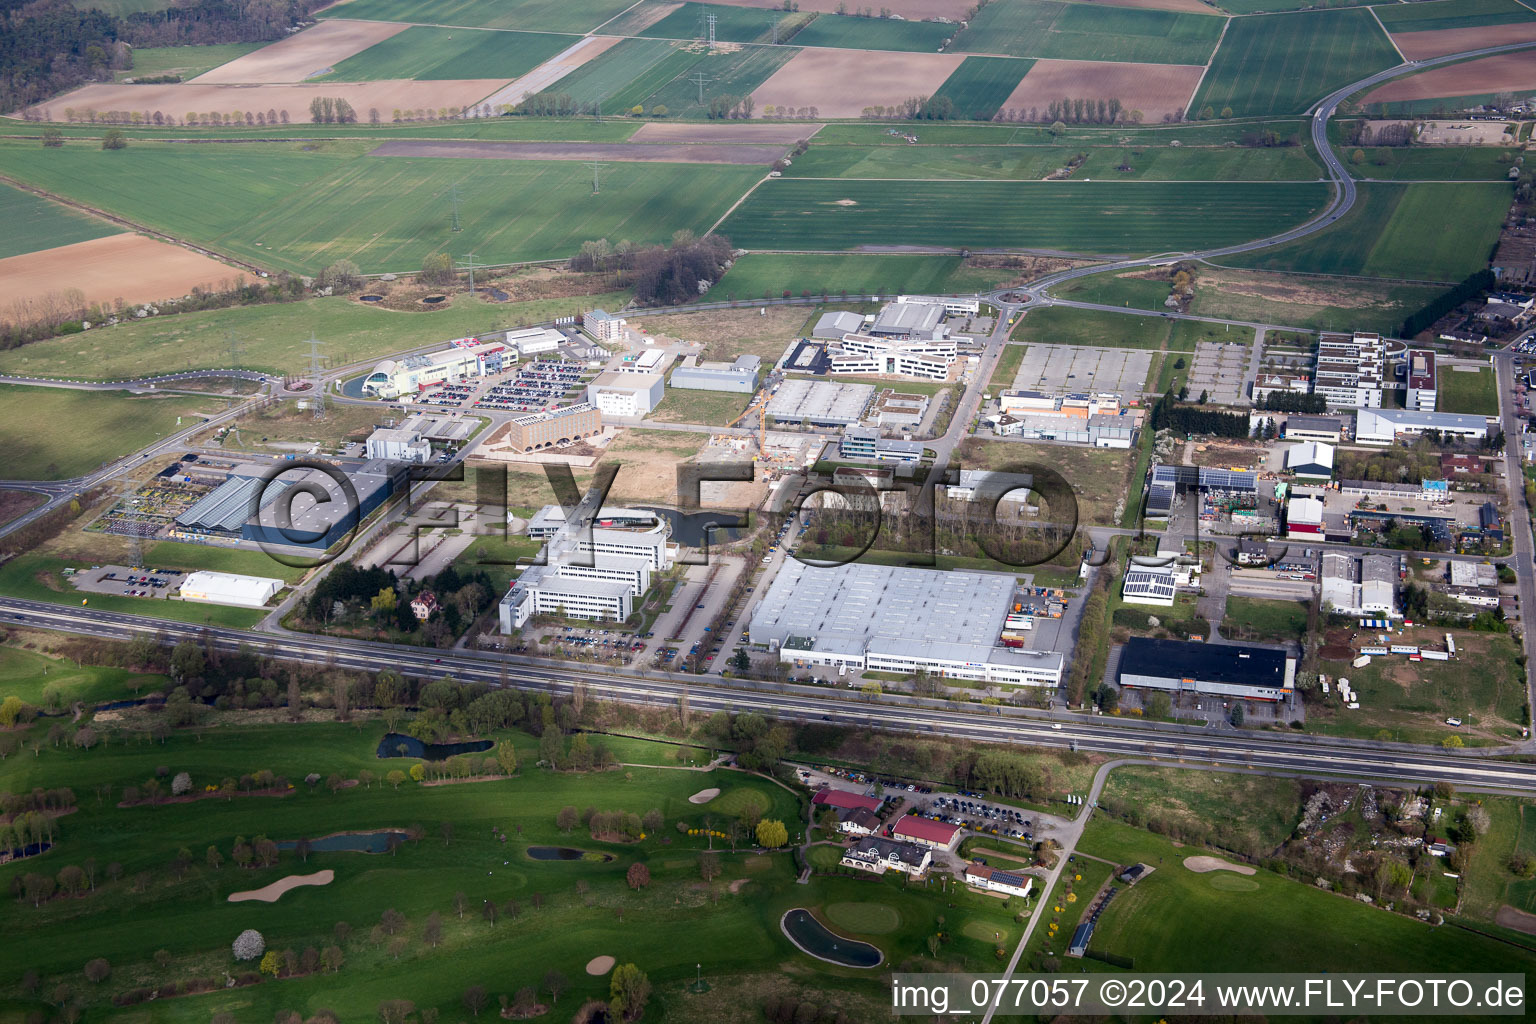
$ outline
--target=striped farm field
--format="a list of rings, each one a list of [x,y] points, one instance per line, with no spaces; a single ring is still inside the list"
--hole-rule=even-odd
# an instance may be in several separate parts
[[[1064,159],[1061,148],[1037,145],[861,146],[823,144],[818,135],[808,152],[795,159],[784,175],[792,177],[971,179],[1039,180],[1062,166]],[[1117,139],[1106,135],[1095,145],[1075,145],[1072,152],[1087,155],[1075,177],[1094,180],[1235,181],[1289,180],[1310,182],[1322,173],[1304,147],[1248,148],[1208,146],[1109,145]]]
[[[1426,32],[1501,25],[1536,20],[1536,11],[1514,0],[1427,0],[1423,2],[1381,5],[1372,9],[1390,33]],[[1504,41],[1500,39],[1490,39],[1489,44]]]
[[[1053,0],[995,0],[983,7],[956,39],[952,49],[956,51],[1060,59],[1203,65],[1210,59],[1226,21],[1219,16],[1151,9],[1057,2]]]
[[[1222,245],[1268,236],[1302,222],[1325,205],[1328,190],[1320,183],[1053,182],[987,181],[962,182],[777,179],[760,186],[733,212],[720,230],[744,248],[838,250],[879,243],[963,247],[1047,248],[1098,254],[1144,253]]]
[[[801,51],[794,47],[754,47],[706,52],[666,39],[625,39],[597,58],[551,86],[551,91],[569,94],[580,104],[600,103],[605,112],[621,113],[637,105],[648,111],[659,104],[667,107],[669,118],[705,117],[710,98],[724,94],[743,98]],[[700,107],[698,86],[689,79],[698,74],[705,76],[704,105]]]
[[[412,271],[432,251],[473,252],[484,263],[567,257],[586,239],[602,237],[644,242],[665,240],[678,228],[704,232],[762,173],[754,166],[614,162],[603,171],[600,195],[592,195],[591,173],[567,161],[465,160],[367,156],[368,144],[335,143],[324,152],[305,152],[293,143],[190,147],[141,141],[118,153],[75,147],[46,151],[34,144],[0,143],[0,171],[88,204],[106,208],[175,236],[276,269],[313,273],[341,257],[353,260],[366,271]],[[452,233],[449,188],[458,184],[463,231]]]
[[[576,42],[574,37],[557,34],[474,30],[413,26],[338,63],[323,80],[360,81],[399,79],[434,80],[465,79],[509,79],[521,76]]]
[[[0,234],[0,259],[36,252],[120,233],[122,228],[21,190],[0,183],[0,222],[6,225],[7,230]]]
[[[956,26],[939,23],[858,17],[822,14],[795,35],[793,40],[796,45],[868,50],[918,52],[934,52],[956,31]]]
[[[774,41],[772,31],[774,24],[779,26],[780,40],[787,40],[798,27],[815,17],[813,13],[793,13],[779,9],[765,10],[757,8],[689,2],[682,4],[670,13],[641,30],[630,34],[651,38],[682,39],[702,38],[705,15],[716,16],[715,37],[720,41],[745,43]],[[622,35],[627,34],[611,26],[607,31]]]
[[[952,101],[961,117],[976,120],[989,120],[1009,97],[1033,64],[1032,60],[989,57],[967,57],[962,64],[933,95],[932,99],[946,98]]]
[[[1271,250],[1222,260],[1233,265],[1261,269],[1311,273],[1363,275],[1417,281],[1456,282],[1485,267],[1511,199],[1512,187],[1504,183],[1361,183],[1358,202],[1345,218],[1318,234]]]
[[[1208,106],[1217,114],[1228,108],[1238,117],[1300,113],[1333,89],[1400,62],[1400,57],[1370,11],[1357,8],[1238,18],[1232,20],[1190,111],[1197,112]]]
[[[402,22],[417,24],[556,32],[585,33],[634,5],[632,0],[454,0],[350,0],[334,5],[318,13],[317,17]]]
[[[551,86],[549,91],[570,94],[578,103],[587,104],[602,102],[605,110],[618,111],[618,107],[610,103],[611,98],[617,96],[630,85],[679,52],[675,42],[662,39],[625,39]]]

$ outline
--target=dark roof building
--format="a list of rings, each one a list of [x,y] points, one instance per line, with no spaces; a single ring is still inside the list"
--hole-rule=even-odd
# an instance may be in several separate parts
[[[817,792],[812,800],[814,804],[849,810],[860,807],[877,812],[884,802],[878,798],[858,794],[843,790],[828,788]]]
[[[1294,693],[1295,662],[1283,650],[1249,645],[1190,642],[1133,637],[1122,647],[1116,682],[1122,687],[1152,689],[1246,699],[1281,700]]]

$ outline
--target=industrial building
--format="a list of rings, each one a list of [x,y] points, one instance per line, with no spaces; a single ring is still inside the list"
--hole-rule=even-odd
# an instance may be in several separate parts
[[[945,305],[934,302],[909,301],[886,304],[876,315],[866,329],[869,335],[883,338],[930,341],[941,341],[948,338],[948,329],[942,324],[946,314]]]
[[[612,315],[601,309],[595,309],[582,315],[582,326],[591,335],[599,341],[614,342],[621,340],[627,322],[624,318]]]
[[[1435,352],[1427,350],[1416,349],[1408,351],[1405,364],[1406,378],[1406,389],[1405,404],[1407,409],[1425,412],[1435,412],[1437,400],[1437,370]]]
[[[1260,373],[1255,379],[1252,391],[1252,398],[1255,405],[1262,406],[1266,399],[1275,394],[1310,394],[1312,386],[1311,377],[1304,375],[1269,373]]]
[[[169,538],[197,542],[241,540],[278,546],[324,550],[337,542],[404,484],[406,467],[380,460],[372,460],[345,475],[351,487],[344,487],[325,471],[304,466],[285,469],[275,476],[273,467],[249,464],[234,467],[224,481],[176,518]]]
[[[999,415],[987,420],[997,435],[1091,445],[1103,448],[1130,448],[1134,442],[1139,416],[1121,407],[1119,395],[1106,393],[1057,396],[1038,391],[1006,390],[999,395]]]
[[[365,395],[386,399],[419,392],[429,387],[462,377],[481,376],[499,371],[517,360],[516,350],[503,342],[480,342],[474,338],[457,339],[442,351],[421,355],[412,355],[380,361],[364,381],[361,390]]]
[[[748,354],[740,356],[732,363],[716,362],[686,362],[674,370],[668,383],[673,388],[751,394],[757,390],[761,363],[760,357]]]
[[[1202,495],[1221,497],[1235,496],[1247,500],[1257,496],[1257,472],[1204,467],[1160,464],[1153,467],[1149,474],[1145,514],[1148,518],[1169,518],[1175,505],[1178,495],[1193,492]]]
[[[1364,408],[1381,408],[1385,379],[1386,347],[1380,335],[1358,332],[1352,335],[1324,334],[1319,337],[1312,392],[1323,396],[1329,407]]]
[[[1285,700],[1293,695],[1296,663],[1282,650],[1252,645],[1206,643],[1132,637],[1123,645],[1116,673],[1117,684],[1122,688],[1158,690],[1231,699]]]
[[[597,408],[602,415],[608,417],[643,417],[653,411],[664,399],[665,381],[661,375],[652,373],[607,371],[601,374],[586,387],[586,401]]]
[[[567,522],[564,509],[557,505],[543,507],[535,518],[546,541],[541,564],[527,567],[502,599],[498,609],[501,631],[507,634],[521,627],[534,615],[560,615],[586,619],[624,621],[633,613],[635,600],[649,590],[652,573],[670,568],[673,563],[668,545],[669,525],[664,518],[636,509],[603,507],[593,523]],[[552,534],[544,528],[554,526]]]
[[[981,303],[979,298],[973,297],[969,298],[949,296],[915,295],[898,295],[896,302],[900,304],[940,305],[948,316],[976,316],[980,311]]]
[[[526,358],[535,355],[555,351],[564,340],[564,335],[555,330],[547,328],[527,328],[507,331],[505,335],[506,344],[516,349],[519,355]]]
[[[615,369],[622,373],[663,374],[671,356],[663,349],[651,348],[642,351],[632,359],[628,357]]]
[[[842,375],[904,376],[928,380],[948,380],[958,356],[956,345],[953,341],[897,337],[878,337],[856,333],[847,335],[830,347],[831,373]]]
[[[1286,419],[1282,433],[1284,439],[1298,442],[1307,441],[1316,441],[1337,444],[1343,439],[1344,424],[1342,420],[1333,417],[1297,414],[1292,414]]]
[[[414,430],[402,428],[377,428],[365,441],[366,458],[398,462],[425,464],[431,458],[431,444]]]
[[[930,404],[929,396],[884,391],[877,396],[871,412],[878,426],[883,429],[916,430],[921,424]]]
[[[180,597],[184,601],[254,608],[261,608],[282,589],[283,581],[279,579],[208,571],[196,571],[185,575],[178,592]]]
[[[1320,583],[1322,601],[1340,614],[1358,617],[1396,618],[1399,614],[1395,596],[1398,577],[1398,563],[1395,557],[1383,555],[1355,555],[1341,552],[1325,551],[1322,556]]]
[[[1308,441],[1293,446],[1285,452],[1285,468],[1298,478],[1312,480],[1330,480],[1333,474],[1335,449],[1331,446],[1321,442]]]
[[[1174,604],[1177,587],[1173,570],[1168,566],[1137,565],[1133,563],[1126,571],[1122,585],[1122,598],[1126,603],[1170,607]]]
[[[1063,660],[1060,654],[997,646],[1014,602],[1015,581],[1010,575],[916,569],[860,564],[823,568],[786,560],[753,613],[750,628],[753,641],[779,651],[781,661],[799,665],[829,667],[843,672],[886,671],[909,675],[921,670],[937,676],[975,680],[1007,686],[1055,686],[1060,682]]]
[[[514,417],[506,422],[505,444],[515,451],[524,452],[568,445],[574,441],[598,434],[602,428],[601,412],[591,403],[583,402],[572,406]]]
[[[1436,431],[1445,436],[1482,440],[1488,433],[1488,419],[1479,415],[1388,409],[1362,409],[1356,414],[1355,441],[1362,444],[1390,444],[1402,437],[1414,438],[1428,431]]]
[[[920,442],[908,442],[883,438],[878,430],[859,426],[850,426],[845,429],[839,442],[839,457],[846,459],[905,462],[914,463],[921,460],[926,446]]]
[[[875,391],[873,385],[836,383],[786,378],[767,402],[766,417],[777,422],[805,424],[818,427],[844,427],[858,424]]]
[[[840,311],[824,313],[818,319],[811,334],[812,338],[825,341],[840,341],[846,334],[861,332],[865,323],[864,316],[851,312]]]
[[[961,469],[958,475],[958,483],[949,485],[937,484],[949,501],[974,501],[979,497],[984,502],[990,503],[1006,497],[1009,501],[1024,502],[1028,497],[1027,491],[1032,487],[1033,479],[1030,474],[1018,474],[987,470],[971,470]]]
[[[1324,533],[1324,503],[1318,498],[1307,496],[1291,496],[1286,505],[1287,537],[1291,539],[1308,540],[1322,540]]]

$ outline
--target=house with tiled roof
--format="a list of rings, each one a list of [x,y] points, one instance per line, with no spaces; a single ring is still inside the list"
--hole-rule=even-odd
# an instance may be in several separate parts
[[[953,848],[957,842],[961,832],[961,827],[909,814],[901,818],[893,827],[891,833],[893,838],[934,848],[948,850]]]

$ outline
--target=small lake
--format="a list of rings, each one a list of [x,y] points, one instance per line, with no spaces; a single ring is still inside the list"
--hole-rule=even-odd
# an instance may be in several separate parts
[[[347,852],[384,853],[388,851],[390,836],[397,836],[402,843],[407,839],[406,832],[395,830],[385,830],[376,832],[335,835],[311,840],[310,845],[311,852]],[[297,847],[297,839],[277,842],[278,850],[292,851]]]
[[[792,909],[781,918],[781,928],[794,944],[803,951],[817,958],[849,967],[866,969],[878,966],[884,957],[879,949],[871,944],[839,936],[829,930],[804,909]]]
[[[706,511],[687,513],[674,509],[656,506],[637,505],[633,507],[656,514],[668,521],[672,540],[686,547],[702,547],[707,536],[714,544],[722,544],[740,539],[739,516],[723,511]],[[711,523],[721,524],[716,530],[707,529]]]
[[[377,748],[376,757],[383,758],[406,757],[437,761],[461,754],[484,752],[495,746],[491,740],[468,741],[459,743],[429,744],[409,735],[391,732],[385,735]]]
[[[530,858],[543,861],[578,861],[589,857],[594,858],[599,858],[604,862],[611,861],[614,857],[610,854],[585,851],[577,848],[546,846],[532,846],[527,848],[527,853]]]

